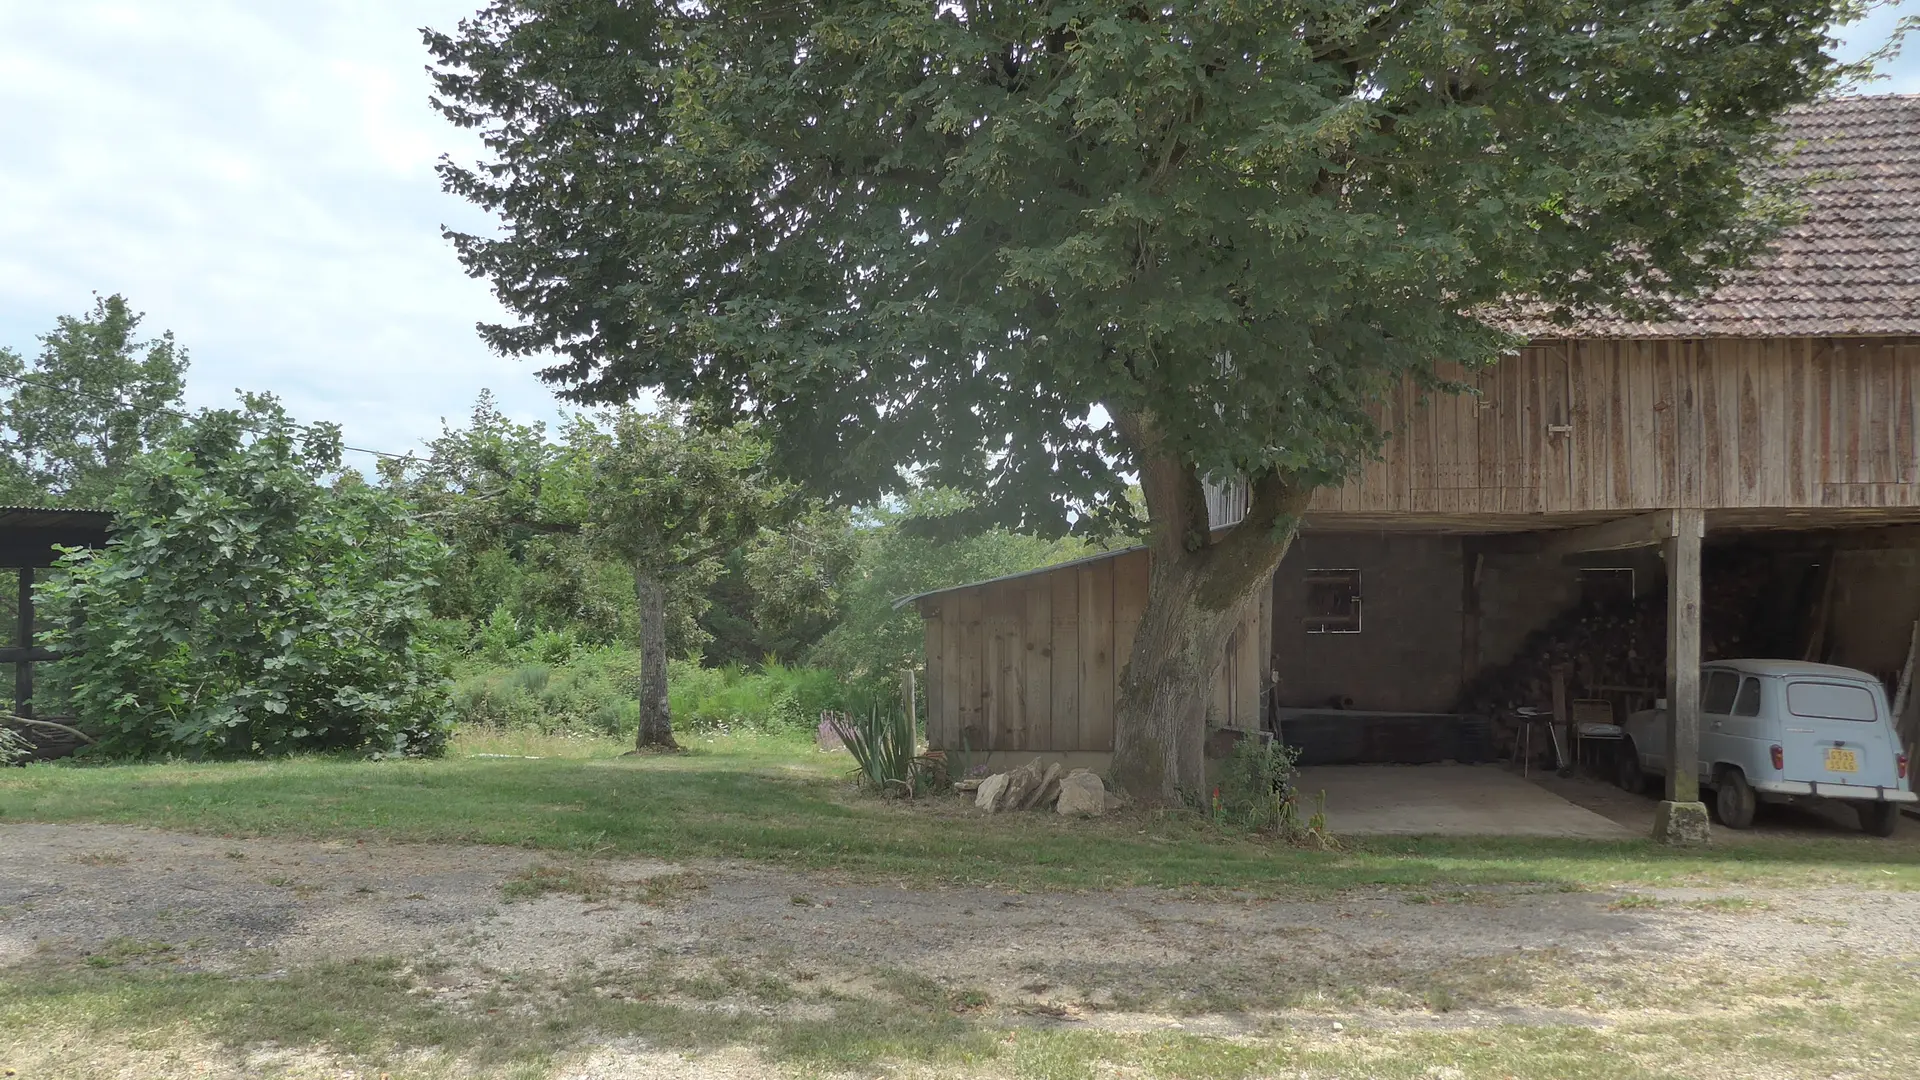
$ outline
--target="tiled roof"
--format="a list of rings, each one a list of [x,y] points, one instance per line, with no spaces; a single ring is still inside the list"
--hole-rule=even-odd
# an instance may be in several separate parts
[[[1783,176],[1814,177],[1807,216],[1774,243],[1771,253],[1703,299],[1676,305],[1678,318],[1657,324],[1602,317],[1584,319],[1572,328],[1536,325],[1524,328],[1537,336],[1616,337],[1920,335],[1920,95],[1879,95],[1841,98],[1795,110],[1782,118],[1789,138],[1800,147],[1780,169]]]

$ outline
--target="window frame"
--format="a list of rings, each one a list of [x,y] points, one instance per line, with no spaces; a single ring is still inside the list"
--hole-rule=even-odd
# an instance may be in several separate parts
[[[1306,587],[1303,603],[1308,612],[1302,616],[1302,627],[1306,634],[1358,634],[1363,632],[1364,618],[1363,571],[1353,567],[1328,568],[1309,568],[1302,579]],[[1346,598],[1342,602],[1348,609],[1346,615],[1322,611],[1333,604],[1315,602],[1319,589],[1342,586],[1346,587]]]

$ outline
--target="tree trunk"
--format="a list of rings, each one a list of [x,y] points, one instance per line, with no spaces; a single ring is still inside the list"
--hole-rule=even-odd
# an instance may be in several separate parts
[[[679,749],[673,735],[667,684],[667,662],[665,638],[665,590],[656,578],[636,567],[634,571],[636,596],[640,619],[641,673],[639,691],[640,715],[635,749]]]
[[[1120,677],[1115,708],[1112,783],[1145,805],[1167,805],[1204,798],[1206,709],[1229,636],[1259,588],[1271,588],[1271,576],[1291,542],[1312,489],[1287,475],[1272,474],[1252,480],[1248,513],[1239,524],[1217,536],[1208,527],[1204,493],[1195,468],[1161,449],[1150,415],[1109,410],[1134,452],[1149,515],[1150,580],[1145,611]]]

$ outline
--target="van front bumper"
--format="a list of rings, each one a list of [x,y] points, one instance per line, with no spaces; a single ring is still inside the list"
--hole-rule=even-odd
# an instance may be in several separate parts
[[[1880,788],[1868,786],[1776,780],[1759,782],[1752,785],[1759,792],[1782,795],[1807,795],[1833,799],[1909,803],[1920,802],[1920,796],[1913,791],[1896,788]]]

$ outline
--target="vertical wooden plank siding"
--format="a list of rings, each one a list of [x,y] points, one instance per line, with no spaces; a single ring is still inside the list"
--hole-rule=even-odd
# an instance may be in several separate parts
[[[925,728],[928,744],[934,748],[955,744],[954,733],[947,726],[951,718],[944,713],[941,692],[943,625],[937,606],[932,608],[922,607],[924,654],[924,673],[922,681],[926,700]]]
[[[1231,666],[1233,679],[1232,702],[1229,715],[1233,726],[1256,731],[1259,727],[1259,693],[1261,661],[1260,645],[1261,637],[1259,617],[1262,606],[1257,595],[1249,599],[1241,616],[1236,634],[1236,645]],[[1273,589],[1269,586],[1258,590],[1270,598]]]
[[[1840,506],[1920,507],[1920,339],[1714,339],[1545,341],[1470,377],[1480,389],[1478,397],[1420,399],[1408,383],[1378,407],[1381,424],[1394,433],[1382,453],[1350,485],[1317,494],[1308,514],[1473,514]]]
[[[1076,567],[1078,600],[1078,634],[1080,722],[1080,746],[1096,748],[1111,748],[1115,677],[1113,646],[1114,560],[1103,560]]]
[[[982,590],[985,609],[986,635],[990,644],[989,665],[986,673],[990,692],[987,699],[989,729],[992,733],[992,748],[998,750],[1026,749],[1021,626],[1024,610],[1021,582],[985,586]]]
[[[1024,591],[1024,617],[1021,628],[1024,673],[1022,700],[1026,749],[1054,749],[1051,715],[1052,699],[1051,681],[1052,677],[1052,582],[1045,576],[1026,579]]]
[[[1084,745],[1080,727],[1079,578],[1077,571],[1070,569],[1047,575],[1051,590],[1050,608],[1051,622],[1049,637],[1051,652],[1050,696],[1050,746],[1062,750],[1097,750],[1103,748]]]
[[[962,746],[964,714],[960,689],[960,667],[961,636],[957,596],[937,597],[940,610],[941,636],[941,671],[940,676],[942,712],[945,717],[946,745],[957,749]],[[969,742],[975,738],[970,732],[964,736]]]
[[[982,589],[967,589],[946,598],[956,609],[958,649],[956,669],[958,673],[958,718],[971,746],[984,751],[993,748],[991,729],[985,723],[985,698],[989,688],[984,678],[987,655],[983,613]]]

